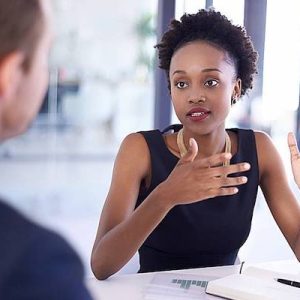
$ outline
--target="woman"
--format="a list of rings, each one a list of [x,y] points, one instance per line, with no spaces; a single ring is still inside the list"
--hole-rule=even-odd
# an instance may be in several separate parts
[[[195,14],[183,16],[180,21],[173,20],[158,46],[160,67],[166,71],[172,103],[181,125],[170,127],[165,133],[155,130],[131,134],[124,139],[115,162],[111,186],[102,213],[90,263],[97,279],[105,279],[119,270],[139,250],[141,272],[200,267],[233,264],[241,247],[249,235],[258,186],[261,187],[274,218],[296,255],[300,259],[300,252],[295,245],[299,243],[300,221],[300,208],[288,185],[280,157],[270,139],[265,133],[239,129],[225,129],[225,122],[232,106],[251,88],[256,69],[257,56],[250,39],[243,28],[232,24],[226,17],[212,10],[201,10]]]

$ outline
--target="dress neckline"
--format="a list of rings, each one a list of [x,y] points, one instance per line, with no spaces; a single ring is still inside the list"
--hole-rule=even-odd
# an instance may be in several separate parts
[[[240,146],[240,140],[241,142],[240,136],[240,132],[238,128],[230,128],[225,130],[230,131],[231,131],[235,133],[237,136],[237,149],[236,153],[232,156],[231,161],[235,161],[237,154],[238,154],[241,147]],[[168,147],[167,146],[164,137],[164,132],[161,132],[160,130],[160,136],[162,141],[164,145],[164,147],[169,156],[176,160],[177,162],[180,158],[179,157],[172,153]]]

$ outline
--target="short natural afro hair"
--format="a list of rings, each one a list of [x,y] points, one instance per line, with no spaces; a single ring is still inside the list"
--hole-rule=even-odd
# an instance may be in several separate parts
[[[160,42],[155,46],[158,50],[159,63],[159,67],[165,70],[167,74],[169,88],[170,90],[169,72],[171,60],[174,53],[181,47],[187,43],[199,40],[205,41],[217,47],[226,51],[234,63],[236,70],[236,76],[241,79],[242,84],[241,91],[242,96],[250,89],[252,89],[254,76],[257,72],[257,63],[258,55],[254,48],[251,40],[243,27],[234,25],[222,14],[212,9],[207,10],[203,9],[194,14],[185,14],[181,17],[180,21],[176,20],[172,20],[167,31],[164,34]]]

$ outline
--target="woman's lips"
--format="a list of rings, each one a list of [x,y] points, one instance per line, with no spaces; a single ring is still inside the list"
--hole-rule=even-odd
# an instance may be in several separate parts
[[[209,116],[210,112],[210,111],[204,108],[195,108],[191,110],[187,113],[187,117],[192,121],[196,121],[195,122],[204,120]]]

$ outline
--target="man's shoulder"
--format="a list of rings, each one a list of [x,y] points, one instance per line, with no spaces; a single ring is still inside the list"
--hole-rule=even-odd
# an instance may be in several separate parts
[[[45,298],[46,299],[90,299],[86,290],[83,284],[83,267],[77,254],[67,242],[60,235],[33,222],[15,209],[4,202],[0,201],[0,238],[1,242],[0,253],[0,295],[1,289],[5,286],[6,291],[17,299],[19,291],[13,288],[17,283],[21,294],[29,287],[32,295],[38,295],[42,296],[53,293],[53,297]],[[75,297],[74,293],[82,294],[82,298]]]
[[[72,256],[77,256],[69,244],[58,234],[32,221],[17,210],[6,203],[0,200],[0,239],[1,243],[0,252],[0,268],[1,270],[12,267],[17,261],[21,262],[23,257],[27,253],[31,255],[36,252],[45,256],[49,253],[60,252],[66,254],[72,254]]]
[[[31,242],[31,240],[37,238],[35,237],[46,232],[46,231],[43,227],[36,224],[16,209],[11,206],[4,201],[0,200],[0,239],[3,246],[5,245],[7,246],[10,244],[18,244],[18,246],[24,245]]]
[[[54,244],[56,248],[62,247],[71,248],[67,242],[59,235],[53,231],[42,226],[36,223],[28,218],[23,214],[8,204],[1,200],[0,201],[0,238],[2,246],[0,249],[0,256],[7,248],[7,255],[13,255],[13,253],[27,251],[24,249],[30,248],[34,245],[40,249],[46,248],[42,245],[47,244],[48,248],[52,244]],[[45,251],[48,249],[44,249]]]

